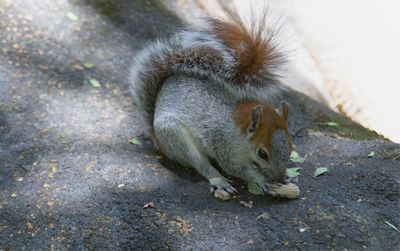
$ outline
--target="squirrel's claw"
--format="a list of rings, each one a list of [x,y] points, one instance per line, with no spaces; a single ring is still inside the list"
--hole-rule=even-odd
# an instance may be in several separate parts
[[[224,190],[230,194],[237,194],[238,192],[230,183],[225,180],[221,178],[213,178],[209,180],[211,187],[211,193],[214,194],[214,191],[218,189]]]
[[[268,189],[269,190],[267,185],[265,184],[267,183],[263,183],[259,184],[261,183],[256,183],[259,188],[261,189],[264,194],[268,193]]]
[[[278,186],[273,184],[272,184],[268,182],[264,182],[262,183],[256,183],[263,192],[265,194],[269,194],[274,196],[277,194],[274,191],[274,187]]]

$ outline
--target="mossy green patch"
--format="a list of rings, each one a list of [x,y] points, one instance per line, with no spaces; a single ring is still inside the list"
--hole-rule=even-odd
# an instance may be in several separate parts
[[[323,130],[331,132],[340,136],[357,140],[359,140],[386,139],[374,131],[372,131],[350,120],[335,114],[331,114],[324,116],[319,116],[316,120],[318,123],[318,127]],[[333,123],[334,123],[340,126],[328,126]]]

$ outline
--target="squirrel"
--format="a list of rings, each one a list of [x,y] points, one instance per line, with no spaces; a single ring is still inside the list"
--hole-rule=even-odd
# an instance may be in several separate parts
[[[279,77],[275,72],[285,60],[285,53],[280,50],[280,44],[276,42],[276,31],[266,30],[266,14],[255,24],[248,28],[242,18],[235,14],[230,13],[226,19],[208,17],[204,27],[189,27],[176,33],[167,39],[158,40],[151,43],[137,54],[130,69],[129,82],[129,91],[138,109],[140,120],[144,122],[144,133],[151,138],[158,149],[169,158],[184,166],[193,167],[210,182],[211,191],[222,190],[232,195],[238,192],[223,175],[211,164],[214,159],[220,168],[226,173],[258,186],[263,193],[273,195],[271,188],[275,184],[284,183],[292,145],[288,127],[289,105],[282,100],[277,110],[272,104],[284,87],[280,84]]]

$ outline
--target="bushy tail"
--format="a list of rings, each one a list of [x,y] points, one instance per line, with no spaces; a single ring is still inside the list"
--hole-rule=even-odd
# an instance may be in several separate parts
[[[239,16],[230,12],[228,18],[224,20],[213,18],[208,19],[206,27],[199,29],[190,29],[181,31],[166,40],[160,40],[152,43],[143,50],[135,57],[133,66],[130,71],[130,91],[139,110],[140,118],[145,122],[144,133],[152,135],[153,120],[156,98],[164,80],[172,74],[181,73],[195,77],[209,77],[223,80],[234,85],[260,85],[267,84],[271,80],[275,80],[277,76],[275,72],[281,66],[285,55],[279,48],[279,44],[276,40],[276,30],[266,30],[266,12],[260,19],[251,21],[251,29],[247,27]]]

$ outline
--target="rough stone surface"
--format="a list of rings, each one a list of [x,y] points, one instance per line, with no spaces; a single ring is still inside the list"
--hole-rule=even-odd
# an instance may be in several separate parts
[[[146,139],[141,138],[134,107],[125,87],[127,69],[135,52],[153,38],[165,36],[181,25],[177,18],[152,1],[130,1],[2,0],[0,6],[0,250],[150,250],[154,249],[259,250],[393,250],[400,249],[400,235],[387,222],[400,229],[400,177],[399,146],[381,139],[359,141],[334,135],[316,122],[321,117],[352,123],[298,94],[290,92],[286,96],[297,115],[291,117],[291,126],[297,151],[307,159],[303,164],[291,164],[302,168],[298,184],[301,190],[300,200],[288,200],[250,195],[237,179],[233,184],[240,189],[241,198],[222,202],[210,196],[207,182],[192,170],[183,168],[165,159],[154,150]],[[328,166],[329,172],[316,178],[312,175],[318,166]],[[96,88],[89,83],[92,78],[98,80],[102,87]],[[243,207],[238,201],[253,202],[253,208]],[[140,139],[142,145],[129,144],[132,138]],[[375,157],[366,156],[374,150]],[[142,207],[151,201],[154,205]]]

